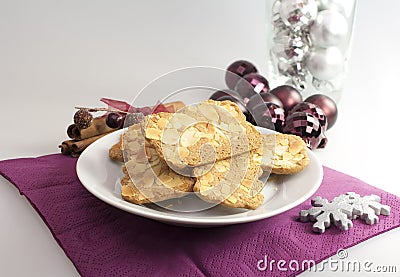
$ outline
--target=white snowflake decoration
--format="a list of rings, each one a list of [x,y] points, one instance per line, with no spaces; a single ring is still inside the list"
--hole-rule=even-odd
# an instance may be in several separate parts
[[[347,194],[351,203],[353,207],[353,218],[359,217],[363,220],[370,225],[378,223],[379,219],[378,215],[386,215],[386,216],[390,215],[390,208],[388,205],[384,205],[380,203],[380,197],[376,195],[371,195],[362,197],[358,194],[353,192],[348,192]]]
[[[330,227],[332,223],[340,229],[343,230],[347,230],[353,226],[351,219],[354,219],[358,217],[370,225],[378,223],[379,221],[378,215],[390,215],[390,207],[380,203],[380,197],[376,195],[362,196],[354,192],[348,192],[348,193],[337,196],[331,202],[319,196],[313,199],[311,203],[313,207],[307,210],[300,211],[300,221],[304,222],[315,221],[312,231],[319,233],[324,233],[326,229]]]

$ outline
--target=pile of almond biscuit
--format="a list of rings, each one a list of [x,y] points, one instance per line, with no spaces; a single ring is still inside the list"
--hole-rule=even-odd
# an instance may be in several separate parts
[[[299,137],[280,133],[262,134],[251,124],[247,122],[244,115],[236,104],[230,101],[218,101],[208,100],[194,105],[186,106],[175,113],[162,112],[148,115],[141,123],[130,126],[121,136],[120,141],[110,149],[109,154],[111,159],[122,163],[124,175],[121,181],[121,195],[123,199],[136,204],[152,203],[184,196],[191,193],[208,202],[237,208],[256,209],[264,203],[262,191],[264,184],[260,179],[261,175],[278,174],[295,174],[304,169],[309,163],[305,142]]]

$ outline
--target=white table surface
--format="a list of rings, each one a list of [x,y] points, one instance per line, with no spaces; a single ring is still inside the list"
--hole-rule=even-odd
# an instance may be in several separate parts
[[[100,106],[99,97],[107,97],[129,101],[148,83],[162,74],[178,68],[201,65],[223,68],[236,59],[247,59],[253,61],[263,74],[266,70],[266,47],[264,28],[264,0],[240,1],[236,0],[200,1],[102,1],[0,0],[0,125],[2,129],[0,139],[0,159],[37,156],[60,151],[56,148],[66,137],[66,128],[71,122],[75,105]],[[349,74],[339,106],[340,113],[336,125],[328,131],[329,143],[326,149],[315,151],[323,164],[357,177],[375,186],[400,196],[400,187],[398,180],[400,148],[398,138],[400,57],[398,49],[400,33],[396,23],[399,18],[400,2],[395,0],[379,1],[365,0],[359,2]],[[77,272],[37,213],[17,190],[4,179],[0,177],[0,276],[78,276]],[[348,249],[349,259],[363,261],[368,260],[377,265],[397,265],[397,273],[383,276],[398,276],[400,269],[398,250],[400,243],[400,229],[396,229]],[[333,273],[325,270],[322,274],[328,276]]]

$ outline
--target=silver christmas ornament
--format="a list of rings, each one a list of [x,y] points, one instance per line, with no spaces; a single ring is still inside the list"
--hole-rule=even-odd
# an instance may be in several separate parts
[[[282,61],[291,63],[301,61],[305,56],[308,51],[309,47],[307,43],[301,36],[291,35],[286,35],[275,37],[274,42],[273,51],[276,56]]]
[[[285,76],[290,77],[291,81],[295,86],[297,88],[301,90],[307,89],[306,88],[306,71],[302,62],[289,63],[281,61],[279,61],[278,64],[278,69],[280,73],[281,74]]]
[[[332,47],[325,48],[314,48],[310,51],[310,55],[308,56],[306,64],[309,71],[314,77],[320,80],[329,80],[333,78],[339,74],[343,70],[344,64],[344,58],[340,50],[336,47]]]
[[[281,0],[280,7],[280,14],[281,18],[285,24],[294,30],[299,31],[304,28],[311,24],[313,20],[317,17],[318,7],[316,0]]]
[[[340,13],[336,11],[332,10],[324,10],[319,12],[314,22],[310,28],[310,37],[312,41],[314,46],[322,47],[337,46],[341,44],[344,40],[348,32],[348,25],[346,20],[344,16]]]
[[[278,21],[274,22],[274,29],[273,29],[275,37],[279,37],[292,35],[291,34],[290,29],[281,21]]]
[[[290,30],[286,25],[281,18],[279,13],[280,9],[280,3],[282,3],[278,0],[274,2],[272,9],[272,22],[273,30],[275,37],[279,37],[283,36],[288,35],[290,34]]]
[[[272,13],[274,17],[277,14],[279,14],[281,6],[281,1],[279,0],[277,0],[273,3],[272,8]]]
[[[278,68],[279,72],[285,76],[292,77],[290,76],[294,76],[302,72],[303,72],[304,68],[302,64],[299,62],[293,63],[289,63],[282,61],[278,61]]]

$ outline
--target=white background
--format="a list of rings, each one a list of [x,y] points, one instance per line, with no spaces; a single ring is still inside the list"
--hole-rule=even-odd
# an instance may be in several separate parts
[[[37,156],[57,152],[59,143],[66,139],[66,128],[71,122],[75,106],[102,106],[98,98],[107,97],[129,101],[148,83],[162,74],[179,68],[200,65],[224,68],[236,59],[247,59],[254,62],[262,73],[266,71],[265,0],[237,1],[228,0],[186,1],[102,1],[0,0],[0,127],[0,159]],[[379,1],[361,0],[358,7],[350,67],[345,90],[339,104],[339,117],[335,126],[327,132],[329,142],[326,149],[315,151],[323,164],[357,177],[373,185],[400,196],[400,186],[398,180],[400,145],[398,139],[400,57],[399,53],[400,33],[398,26],[400,2],[395,0]],[[56,242],[43,222],[30,205],[13,186],[1,178],[0,183],[0,276],[77,276],[77,272]],[[349,249],[349,257],[360,261],[369,260],[376,264],[400,266],[398,247],[400,243],[400,229],[376,237]]]

